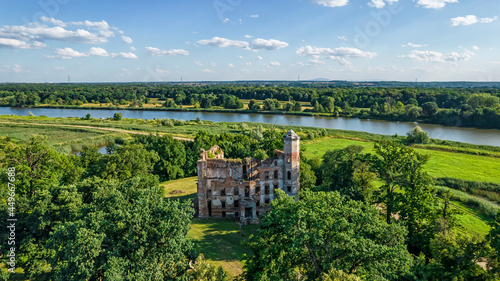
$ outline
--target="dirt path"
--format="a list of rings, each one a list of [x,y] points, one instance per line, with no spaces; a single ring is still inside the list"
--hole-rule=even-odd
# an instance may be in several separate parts
[[[4,122],[0,122],[0,124],[10,124],[31,125],[46,126],[61,127],[82,128],[92,129],[96,129],[105,131],[109,131],[116,132],[132,134],[145,135],[149,135],[150,133],[134,131],[120,129],[110,128],[100,127],[96,127],[80,125],[75,125],[53,124],[31,123]],[[173,138],[178,140],[189,141],[194,141],[193,139],[178,137],[173,136]],[[160,133],[160,135],[166,135],[166,133]]]

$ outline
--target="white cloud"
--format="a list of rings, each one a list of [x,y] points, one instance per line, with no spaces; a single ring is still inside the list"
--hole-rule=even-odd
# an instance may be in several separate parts
[[[43,22],[51,23],[51,24],[63,27],[67,26],[66,25],[63,21],[54,19],[55,18],[50,18],[43,16],[41,16],[40,19]]]
[[[495,16],[492,18],[481,18],[480,21],[482,23],[490,23],[498,19],[498,18],[499,17]]]
[[[121,36],[121,38],[124,42],[128,44],[132,44],[133,42],[132,38],[131,38],[127,36]]]
[[[228,63],[228,67],[233,68],[235,67],[232,63]]]
[[[349,2],[349,0],[309,0],[313,3],[325,6],[326,7],[339,7],[347,5]]]
[[[343,35],[344,36],[337,36],[337,38],[343,41],[347,41],[347,37]]]
[[[399,1],[400,0],[370,0],[372,1],[368,3],[368,6],[373,7],[379,9],[384,8],[386,5],[386,3],[391,5]]]
[[[440,9],[445,7],[447,3],[458,3],[458,0],[418,0],[417,5],[425,8],[432,9]]]
[[[472,49],[477,51],[477,50],[481,49],[479,47],[474,45],[473,47],[472,45]]]
[[[34,22],[19,26],[11,25],[5,25],[0,28],[0,38],[4,39],[19,40],[8,42],[11,47],[16,48],[30,49],[37,48],[46,47],[45,41],[50,40],[87,44],[99,44],[108,42],[108,38],[115,36],[115,32],[116,28],[110,26],[107,22],[103,20],[99,22],[92,22],[87,20],[82,22],[65,22],[52,18],[41,16],[39,22]]]
[[[0,30],[0,36],[12,38],[26,41],[30,40],[39,42],[43,40],[53,40],[64,41],[74,43],[94,44],[105,43],[108,41],[109,34],[93,33],[87,30],[82,29],[72,30],[68,30],[60,26],[48,27],[50,26],[37,26],[33,25],[31,26],[3,26]]]
[[[258,56],[254,59],[259,60],[263,60],[263,57],[262,56]]]
[[[103,56],[103,57],[108,56],[109,56],[108,52],[104,49],[99,47],[91,47],[90,50],[90,55]]]
[[[427,46],[427,44],[418,44],[410,43],[409,41],[409,43],[401,45],[402,47],[406,47],[419,48]]]
[[[212,70],[208,69],[203,69],[202,72],[207,73],[216,73]]]
[[[246,38],[252,38],[254,36],[248,35],[243,36]]]
[[[0,38],[0,48],[4,48],[25,49],[36,49],[40,48],[47,47],[47,45],[43,43],[39,42],[27,43],[27,42],[15,39],[5,38]]]
[[[198,66],[203,66],[203,63],[202,63],[198,61],[193,61],[194,64]]]
[[[236,40],[232,40],[224,38],[218,37],[214,37],[211,39],[200,40],[196,43],[203,45],[208,45],[216,47],[223,47],[221,48],[229,47],[233,47],[243,49],[249,49],[249,43],[245,41]]]
[[[255,15],[250,15],[251,18],[257,18],[260,16],[257,14],[253,14]]]
[[[211,61],[210,66],[215,67],[218,65],[214,62],[212,62]]]
[[[137,59],[138,57],[134,53],[128,52],[121,52],[119,53],[112,53],[112,57],[115,58],[132,59]]]
[[[136,51],[136,48],[132,46],[132,47],[129,48],[133,51]]]
[[[182,55],[186,56],[189,55],[189,52],[183,49],[162,50],[159,49],[154,47],[153,47],[147,47],[145,48],[150,56],[164,56],[168,55],[173,56]]]
[[[451,62],[466,61],[470,59],[475,53],[465,50],[462,54],[455,52],[448,53],[444,54],[440,52],[432,51],[424,51],[414,50],[408,55],[404,55],[399,57],[410,59],[414,61],[421,62],[427,62],[440,63]]]
[[[66,59],[71,59],[74,57],[88,57],[89,55],[89,54],[76,51],[71,48],[67,48],[61,49],[62,48],[57,48],[54,52],[57,58]]]
[[[308,60],[306,63],[302,62],[298,62],[297,64],[302,66],[306,66],[315,65],[325,64],[326,63],[317,59],[313,59],[315,60]]]
[[[296,53],[300,56],[314,56],[331,57],[329,58],[336,57],[355,57],[372,58],[376,56],[376,53],[370,52],[365,52],[361,50],[355,48],[345,47],[341,47],[333,49],[329,48],[319,48],[310,46],[306,46],[298,49]]]
[[[242,65],[251,66],[252,64],[252,62],[246,62],[241,64],[244,64]]]
[[[277,50],[288,46],[288,43],[274,39],[265,39],[259,38],[255,39],[250,42],[238,40],[231,40],[226,38],[216,37],[211,38],[213,39],[209,39],[201,40],[197,41],[198,44],[224,48],[228,47],[232,47],[247,50],[257,50],[261,49],[270,50]]]
[[[223,23],[228,23],[229,22],[229,18],[225,18],[223,21]]]
[[[347,47],[341,47],[333,49],[329,48],[319,48],[310,46],[306,46],[298,49],[296,53],[300,56],[313,56],[317,60],[321,57],[328,58],[336,61],[350,70],[353,71],[355,70],[351,62],[345,58],[372,58],[376,56],[376,53],[370,52],[365,52],[361,50],[355,48]]]
[[[0,72],[5,72],[18,73],[29,72],[31,71],[24,70],[20,65],[16,64],[12,66],[6,65],[0,66]]]
[[[270,39],[268,40],[259,38],[252,40],[250,48],[255,49],[277,50],[286,47],[289,45],[287,42],[280,41],[275,39]]]
[[[478,23],[490,23],[497,19],[497,17],[496,16],[492,18],[477,18],[477,16],[473,15],[467,15],[464,17],[456,17],[451,19],[452,25],[453,26],[457,26],[464,25],[464,26],[468,25],[472,25]]]
[[[275,61],[271,61],[268,65],[270,67],[276,66],[280,66],[281,64],[279,62]]]

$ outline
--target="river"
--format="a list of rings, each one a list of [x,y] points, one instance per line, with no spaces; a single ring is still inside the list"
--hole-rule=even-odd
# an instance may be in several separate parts
[[[289,125],[358,131],[386,135],[405,135],[417,124],[413,122],[393,122],[377,120],[368,120],[353,118],[341,118],[288,115],[258,114],[248,114],[217,112],[186,112],[135,110],[114,110],[66,109],[44,108],[20,108],[0,107],[0,115],[20,115],[27,116],[31,111],[35,116],[60,117],[83,117],[90,112],[92,118],[107,118],[112,117],[114,113],[119,112],[123,113],[123,118],[146,119],[159,119],[166,118],[182,120],[193,120],[198,117],[203,120],[207,120],[217,122],[251,122],[266,123],[280,125]],[[431,138],[455,141],[481,145],[485,145],[500,146],[500,130],[491,130],[470,128],[454,127],[449,127],[438,125],[420,123],[419,126],[428,133]]]

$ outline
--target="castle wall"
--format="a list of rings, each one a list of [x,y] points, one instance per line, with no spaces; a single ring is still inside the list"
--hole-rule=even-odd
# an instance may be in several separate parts
[[[284,191],[289,195],[296,196],[300,189],[299,178],[300,174],[299,169],[300,162],[299,137],[291,130],[284,138],[284,152],[276,151],[276,157],[263,160],[248,158],[240,160],[224,159],[224,152],[216,145],[206,152],[202,149],[198,163],[197,212],[199,218],[213,217],[217,218],[230,217],[239,218],[241,222],[248,223],[258,222],[258,217],[263,215],[270,210],[270,203],[275,198],[274,193],[278,188]]]

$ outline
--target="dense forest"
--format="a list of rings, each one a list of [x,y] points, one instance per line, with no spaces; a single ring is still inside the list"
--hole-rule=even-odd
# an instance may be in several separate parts
[[[36,136],[23,143],[7,137],[0,139],[0,170],[3,183],[15,174],[16,189],[17,247],[16,258],[17,266],[23,267],[28,277],[55,280],[227,280],[226,272],[207,263],[186,236],[193,214],[192,201],[164,200],[159,182],[195,175],[200,148],[208,148],[217,143],[231,159],[251,156],[263,160],[282,147],[282,137],[286,132],[274,128],[265,130],[261,127],[247,128],[242,124],[240,133],[214,134],[201,130],[192,142],[180,141],[168,136],[140,135],[129,141],[107,145],[107,154],[101,155],[94,146],[85,146],[78,156],[58,153],[41,137]],[[249,237],[247,246],[253,254],[243,257],[246,261],[240,280],[495,280],[499,279],[500,243],[500,215],[491,224],[492,229],[485,239],[467,235],[455,228],[454,217],[457,211],[449,207],[449,193],[437,198],[433,181],[423,169],[430,157],[398,142],[383,140],[376,143],[374,153],[365,153],[362,147],[354,146],[328,151],[321,159],[308,159],[301,153],[301,192],[297,200],[277,191],[278,198],[272,201],[272,210],[262,219],[258,233]],[[7,253],[7,234],[2,234],[1,253]],[[10,205],[5,202],[1,205],[1,217],[7,217]],[[8,189],[2,189],[2,198],[7,198]],[[316,130],[316,135],[324,135],[326,130]],[[374,186],[376,181],[383,182],[381,187]],[[2,271],[4,281],[9,277]]]
[[[69,85],[55,84],[10,84],[0,85],[0,104],[4,106],[25,107],[42,105],[57,106],[78,106],[84,104],[107,104],[113,106],[127,105],[131,107],[140,108],[153,98],[157,98],[165,108],[178,108],[189,105],[193,109],[226,109],[250,112],[288,112],[296,114],[320,114],[328,116],[336,116],[379,119],[399,121],[415,121],[462,127],[495,128],[500,129],[500,88],[446,88],[412,87],[340,86],[336,84],[304,84],[281,86],[273,84],[265,85],[217,84],[187,85],[161,84],[73,84]],[[245,110],[243,100],[250,100]],[[308,104],[309,108],[303,109],[304,103]]]

